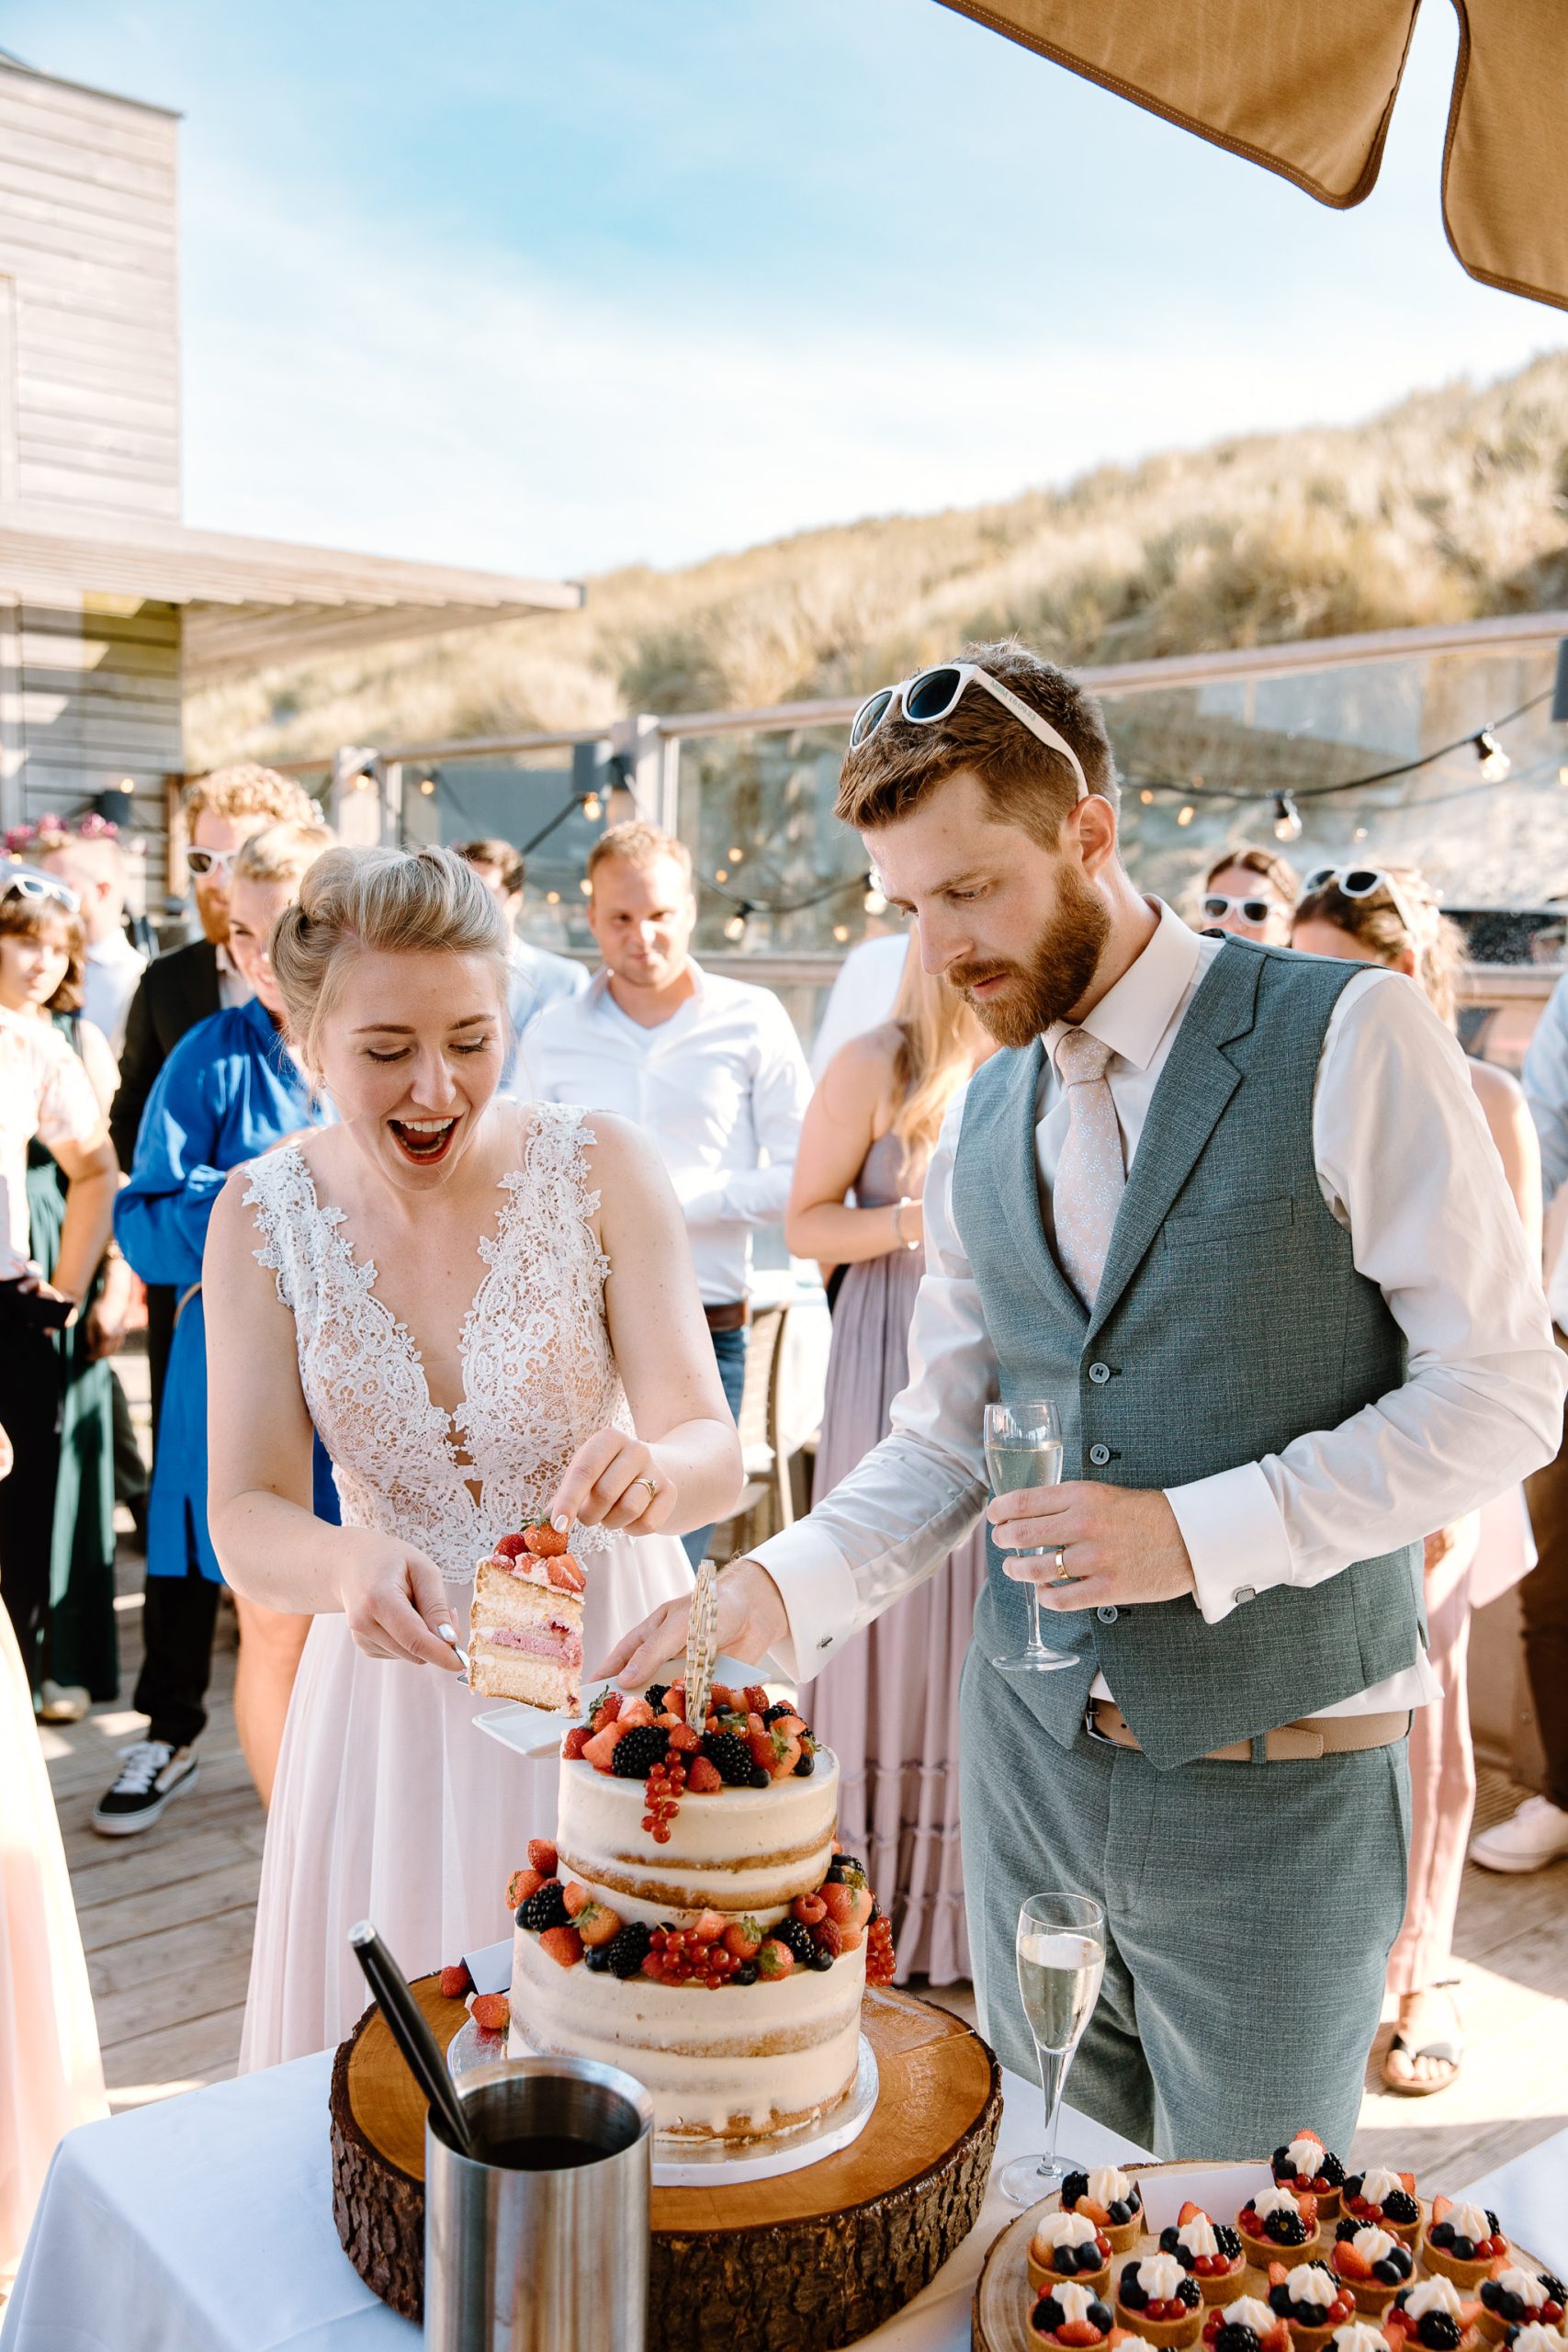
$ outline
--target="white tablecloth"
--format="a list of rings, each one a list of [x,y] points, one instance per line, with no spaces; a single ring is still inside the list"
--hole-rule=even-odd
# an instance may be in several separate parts
[[[280,2347],[413,2352],[421,2334],[370,2295],[341,2250],[332,2219],[328,2134],[331,2054],[324,2053],[81,2127],[58,2150],[0,2333],[0,2352],[280,2352]],[[1016,2211],[992,2188],[972,2237],[916,2301],[864,2343],[881,2352],[968,2352],[970,2299],[986,2248]],[[1039,2088],[1007,2074],[998,2163],[1039,2143],[1042,2118]],[[1061,2121],[1063,2150],[1091,2164],[1126,2158],[1138,2153],[1102,2127],[1066,2111]]]

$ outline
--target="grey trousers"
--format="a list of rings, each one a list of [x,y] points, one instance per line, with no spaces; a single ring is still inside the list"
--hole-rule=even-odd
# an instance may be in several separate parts
[[[1411,1804],[1405,1744],[1312,1762],[1201,1763],[1156,1773],[1140,1752],[1104,1746],[1081,1734],[1071,1750],[1051,1741],[1003,1677],[972,1646],[961,1683],[962,1831],[966,1905],[981,2030],[1009,2068],[1038,2081],[1036,2052],[1018,1997],[1013,1943],[1019,1906],[1032,1893],[1066,1890],[1097,1898],[1107,1914],[1107,1962],[1101,1996],[1067,2077],[1067,2101],[1161,2158],[1258,2158],[1309,2126],[1337,2153],[1348,2149],[1359,2109],[1365,2065],[1380,2014],[1388,1956],[1404,1911]]]

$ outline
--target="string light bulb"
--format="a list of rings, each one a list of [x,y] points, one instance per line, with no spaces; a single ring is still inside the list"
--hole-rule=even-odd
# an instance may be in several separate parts
[[[1359,843],[1367,838],[1368,829],[1365,825],[1357,825],[1352,831],[1352,842]]]
[[[1473,741],[1483,776],[1489,782],[1499,782],[1505,779],[1511,770],[1512,761],[1491,729],[1483,729],[1474,737]]]
[[[886,911],[887,902],[875,874],[868,875],[863,903],[865,913],[874,916],[879,916]]]
[[[1303,830],[1303,822],[1294,800],[1289,791],[1275,795],[1273,831],[1276,838],[1282,842],[1292,842],[1300,839]]]
[[[841,924],[834,926],[832,935],[835,941],[840,944],[846,943],[849,937],[849,931],[847,926]]]
[[[372,779],[367,773],[361,771],[355,775],[353,783],[353,787],[355,792],[363,792],[371,788]]]
[[[1177,813],[1177,823],[1179,827],[1186,828],[1192,822],[1196,812],[1192,804],[1183,804]]]
[[[744,851],[740,846],[731,844],[728,853],[728,856],[731,865],[739,865],[742,860]]]
[[[546,893],[546,903],[553,906],[560,904],[560,893],[557,890],[552,889]]]
[[[436,790],[436,785],[434,778],[427,776],[420,780],[419,790],[422,795],[428,797],[434,796]]]
[[[1560,787],[1568,788],[1568,762],[1559,767],[1558,780]]]
[[[723,865],[715,870],[715,880],[721,885],[728,879],[728,869]]]
[[[1140,791],[1140,801],[1144,806],[1152,806],[1156,797],[1152,789],[1145,787]]]
[[[597,822],[603,815],[603,805],[598,793],[590,791],[584,797],[581,804],[583,817],[591,822]]]
[[[582,896],[587,899],[592,896],[592,887],[591,878],[585,876],[580,879],[578,887]]]
[[[725,939],[739,944],[744,938],[748,918],[752,910],[750,902],[743,901],[722,927]]]

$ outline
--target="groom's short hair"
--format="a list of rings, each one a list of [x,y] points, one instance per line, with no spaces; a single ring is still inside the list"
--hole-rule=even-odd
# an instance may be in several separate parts
[[[1045,847],[1055,847],[1062,820],[1077,802],[1077,783],[1065,759],[1040,741],[993,695],[971,686],[944,720],[921,726],[892,714],[842,763],[836,808],[839,819],[859,831],[897,823],[938,786],[964,770],[977,775],[999,818],[1017,826]],[[1099,701],[1065,672],[1010,640],[966,646],[960,659],[985,669],[1055,729],[1076,752],[1089,789],[1117,806],[1120,789]]]

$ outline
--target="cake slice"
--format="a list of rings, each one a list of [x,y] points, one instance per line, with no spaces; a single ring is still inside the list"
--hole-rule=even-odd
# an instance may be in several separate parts
[[[518,1701],[545,1710],[570,1713],[581,1709],[584,1576],[567,1550],[567,1537],[543,1521],[501,1540],[493,1555],[478,1563],[469,1627],[470,1686],[476,1693]]]

